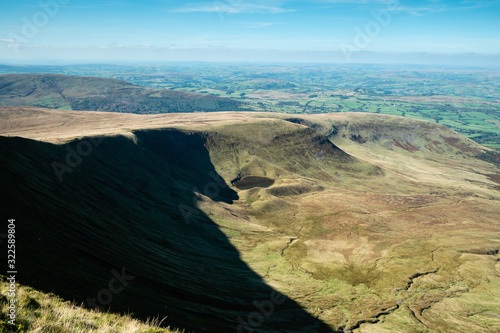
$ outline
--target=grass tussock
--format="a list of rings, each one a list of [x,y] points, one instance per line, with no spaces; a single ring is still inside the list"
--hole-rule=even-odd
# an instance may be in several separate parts
[[[81,308],[70,302],[64,301],[52,294],[46,294],[25,286],[16,284],[16,326],[9,323],[8,311],[7,307],[10,300],[6,296],[9,288],[8,283],[2,279],[1,285],[0,306],[0,332],[11,333],[23,332],[56,333],[60,332],[83,333],[97,332],[102,333],[175,333],[182,332],[160,327],[162,320],[157,318],[151,319],[144,323],[135,319],[130,315],[119,315]]]
[[[344,281],[353,286],[357,286],[363,284],[368,287],[372,286],[377,279],[380,275],[378,271],[372,267],[364,266],[360,266],[350,263],[351,264],[346,264],[341,268],[331,268],[324,266],[318,266],[315,272],[314,277],[318,279],[323,280],[335,279]]]

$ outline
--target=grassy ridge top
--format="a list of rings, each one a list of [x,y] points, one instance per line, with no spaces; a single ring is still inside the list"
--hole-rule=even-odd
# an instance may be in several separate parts
[[[76,110],[108,111],[146,114],[151,113],[167,113],[180,112],[240,110],[244,104],[230,99],[208,95],[164,89],[156,89],[140,87],[121,80],[90,77],[79,77],[50,74],[9,74],[0,76],[0,106],[37,106],[57,109]]]
[[[315,115],[293,115],[265,112],[237,112],[180,114],[141,115],[109,113],[105,112],[80,112],[31,107],[0,107],[0,135],[9,136],[20,136],[33,139],[51,142],[59,142],[83,136],[129,133],[134,130],[145,129],[174,128],[172,127],[196,130],[225,126],[224,132],[258,138],[259,135],[250,131],[238,130],[226,125],[236,125],[243,129],[245,124],[258,122],[276,124],[276,121],[284,120],[289,123],[294,123],[298,126],[309,127],[320,134],[328,136],[337,136],[342,128],[353,133],[340,133],[345,137],[359,142],[364,140],[377,141],[388,139],[391,135],[398,140],[408,140],[413,141],[412,137],[417,137],[432,134],[450,136],[464,140],[470,145],[482,151],[489,149],[467,139],[460,134],[445,126],[427,121],[388,115],[361,113],[338,113]],[[273,130],[272,126],[266,130],[267,136],[271,135]],[[350,137],[354,135],[360,135],[365,137]]]

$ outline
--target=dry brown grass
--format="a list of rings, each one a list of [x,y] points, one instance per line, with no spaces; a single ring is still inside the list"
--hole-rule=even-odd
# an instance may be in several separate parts
[[[67,301],[63,301],[54,295],[42,293],[28,287],[16,284],[16,297],[17,303],[15,327],[8,323],[7,315],[7,298],[4,296],[9,288],[7,282],[1,281],[1,311],[0,332],[26,332],[49,333],[60,332],[83,333],[95,332],[104,333],[180,333],[180,331],[160,327],[162,320],[155,318],[151,319],[146,322],[141,322],[135,319],[130,315],[119,315],[84,309]]]
[[[0,136],[18,136],[48,142],[61,143],[77,137],[103,135],[130,135],[130,130],[165,128],[173,127],[198,129],[238,122],[244,123],[254,121],[256,116],[268,116],[264,113],[232,112],[177,114],[143,115],[88,111],[75,111],[55,110],[31,107],[0,107]]]

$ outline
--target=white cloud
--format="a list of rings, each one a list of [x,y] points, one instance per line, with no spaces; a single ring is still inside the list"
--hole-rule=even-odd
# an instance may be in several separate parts
[[[266,13],[277,14],[291,12],[295,10],[285,8],[278,6],[263,5],[261,4],[245,2],[237,3],[232,3],[228,1],[214,1],[214,2],[199,4],[189,4],[183,7],[172,10],[169,12],[180,13],[193,13],[197,12],[212,13],[237,14],[244,13]]]
[[[16,43],[16,41],[11,39],[0,39],[0,42],[11,44]]]
[[[248,28],[252,29],[257,28],[262,28],[274,25],[276,23],[270,22],[253,22],[255,23],[250,23],[245,27]]]
[[[361,4],[372,5],[377,5],[381,4],[386,5],[391,5],[396,4],[399,2],[396,0],[311,0],[310,2],[314,3],[323,4],[350,4],[357,5]]]
[[[416,16],[422,16],[424,15],[444,11],[447,9],[444,7],[412,7],[402,6],[398,8],[398,11],[404,11]]]
[[[458,10],[467,10],[485,8],[500,5],[500,0],[470,1],[466,0],[457,2],[451,5],[448,3],[443,3],[439,0],[431,0],[414,2],[413,4],[402,0],[309,0],[309,2],[319,4],[340,4],[363,5],[367,5],[378,6],[385,5],[391,8],[392,11],[405,12],[416,16],[420,16],[437,13],[445,11]]]
[[[377,0],[373,1],[357,0],[314,0],[315,3],[328,4],[344,4],[361,5],[382,6],[381,9],[388,8],[392,11],[397,12],[406,12],[416,16],[420,16],[444,11],[450,9],[444,5],[436,4],[428,4],[427,6],[423,6],[421,2],[419,5],[402,5],[400,1],[396,0]]]

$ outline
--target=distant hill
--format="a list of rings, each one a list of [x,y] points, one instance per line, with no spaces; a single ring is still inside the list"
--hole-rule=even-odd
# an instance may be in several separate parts
[[[231,111],[246,110],[243,103],[231,99],[208,95],[164,89],[155,89],[136,86],[126,81],[91,77],[79,77],[49,74],[9,74],[0,76],[0,106],[35,106],[60,109],[101,111],[148,114],[206,111]]]

